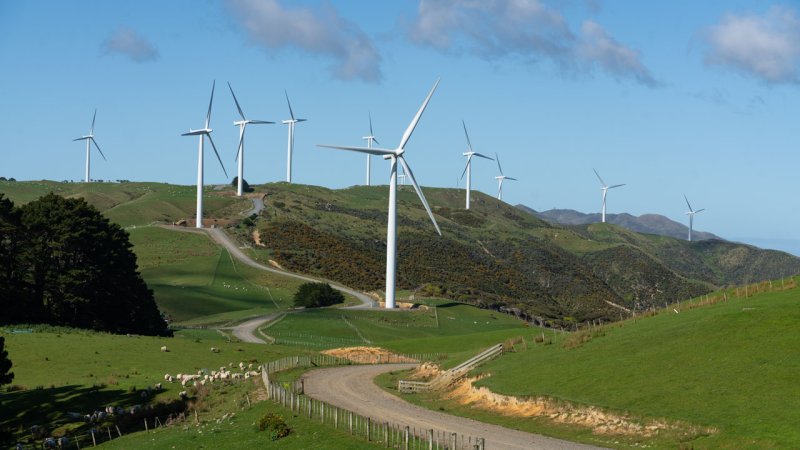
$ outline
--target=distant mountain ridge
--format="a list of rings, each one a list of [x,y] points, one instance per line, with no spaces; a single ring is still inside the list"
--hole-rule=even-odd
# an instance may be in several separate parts
[[[620,226],[635,232],[660,235],[681,239],[688,239],[688,227],[659,214],[644,214],[640,216],[636,216],[626,213],[620,214],[606,214],[606,222]],[[540,212],[519,203],[516,207],[549,222],[566,225],[584,225],[601,222],[601,214],[597,213],[588,214],[570,209],[552,209]],[[723,239],[711,233],[693,230],[693,240],[698,241],[714,239],[719,240]]]

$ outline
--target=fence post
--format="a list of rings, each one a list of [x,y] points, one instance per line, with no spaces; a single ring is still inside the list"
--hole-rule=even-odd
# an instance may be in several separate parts
[[[352,436],[353,432],[353,412],[349,410],[348,415],[349,428],[349,432]]]
[[[371,422],[371,418],[368,417],[367,420],[367,426],[366,431],[367,441],[371,441],[371,427],[372,423]]]
[[[403,442],[404,440],[404,450],[409,450],[409,426],[405,426],[404,431]]]
[[[324,424],[325,420],[325,403],[321,402],[320,403],[320,411],[321,423]]]
[[[433,432],[434,430],[433,429],[429,429],[428,432],[428,450],[433,450]]]
[[[91,429],[90,431],[91,433],[93,445],[94,446],[96,447],[96,440],[95,438],[94,429]]]
[[[144,420],[145,430],[146,432],[149,431],[147,422],[147,418],[145,416]]]
[[[478,438],[478,440],[479,450],[484,450],[485,444],[485,439],[483,438]]]
[[[456,447],[456,441],[457,433],[453,432],[451,432],[450,439],[450,449],[455,449]]]
[[[389,426],[388,422],[385,422],[384,425],[384,446],[388,448],[389,446]]]

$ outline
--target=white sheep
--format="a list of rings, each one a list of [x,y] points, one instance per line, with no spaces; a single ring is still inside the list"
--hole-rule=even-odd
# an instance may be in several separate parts
[[[214,353],[219,353],[219,349],[215,347],[211,347],[211,352]]]
[[[160,350],[162,352],[167,352],[169,351],[167,347],[168,346],[162,346]]]
[[[187,392],[185,391],[180,391],[178,395],[182,400],[186,400],[188,396]]]

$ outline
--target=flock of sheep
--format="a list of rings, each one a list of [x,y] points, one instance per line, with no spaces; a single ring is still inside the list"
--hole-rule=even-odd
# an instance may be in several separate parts
[[[235,381],[248,379],[259,376],[262,369],[261,365],[256,366],[252,363],[246,364],[241,361],[238,365],[240,372],[235,372],[231,370],[234,366],[233,363],[229,363],[228,367],[222,366],[218,370],[200,369],[195,374],[182,373],[178,373],[174,376],[168,373],[164,375],[164,380],[170,383],[179,382],[183,387],[192,386],[202,386],[208,383],[213,383],[218,381],[231,380]],[[178,394],[183,399],[187,398],[187,391],[182,391]]]

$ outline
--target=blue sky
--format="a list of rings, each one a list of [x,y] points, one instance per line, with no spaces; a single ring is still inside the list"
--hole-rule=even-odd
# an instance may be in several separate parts
[[[339,188],[363,183],[363,156],[314,147],[320,143],[360,145],[368,129],[367,114],[371,111],[376,136],[384,146],[394,146],[437,76],[442,81],[407,148],[407,158],[422,185],[454,187],[465,162],[461,154],[467,148],[460,122],[465,120],[476,152],[499,153],[506,174],[520,179],[504,186],[504,200],[541,210],[556,207],[599,212],[601,193],[591,168],[596,168],[609,184],[627,183],[609,194],[608,212],[657,213],[685,222],[683,194],[705,212],[695,218],[696,227],[722,236],[798,251],[800,208],[796,207],[799,134],[800,3],[753,0],[641,2],[603,0],[310,1],[273,0],[90,2],[33,1],[0,3],[0,127],[4,140],[0,156],[0,175],[20,179],[82,179],[84,159],[83,144],[71,140],[87,133],[94,108],[98,109],[96,137],[109,161],[93,156],[93,178],[194,183],[197,140],[179,134],[203,126],[212,80],[218,81],[211,124],[228,174],[234,175],[238,129],[231,124],[237,114],[225,82],[231,83],[248,117],[274,121],[289,118],[282,90],[288,90],[296,115],[310,120],[297,126],[293,181]],[[245,179],[256,183],[282,180],[285,173],[286,127],[280,124],[248,127]],[[495,163],[481,159],[474,164],[473,187],[489,194],[496,194]],[[227,181],[212,155],[207,152],[206,183]],[[374,158],[373,183],[386,183],[388,164]]]

